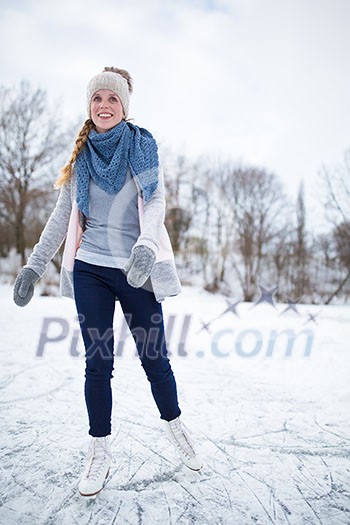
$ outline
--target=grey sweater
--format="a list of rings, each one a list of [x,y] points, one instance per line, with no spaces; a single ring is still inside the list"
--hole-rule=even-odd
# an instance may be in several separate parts
[[[129,170],[124,185],[117,194],[108,194],[91,179],[89,186],[89,216],[86,222],[86,229],[83,234],[81,243],[76,253],[76,258],[96,265],[120,268],[124,268],[131,254],[132,247],[136,242],[140,234],[140,230],[138,210],[138,198],[137,187]]]
[[[158,187],[150,199],[143,207],[143,225],[139,224],[138,235],[135,243],[136,235],[132,240],[133,247],[140,245],[146,245],[156,253],[157,258],[151,274],[150,282],[157,301],[162,301],[165,297],[177,295],[181,292],[181,285],[177,273],[173,256],[158,256],[162,251],[160,244],[165,234],[169,244],[169,238],[164,226],[165,210],[164,183],[161,169]],[[33,269],[41,278],[45,272],[49,263],[59,249],[66,237],[72,208],[72,203],[76,197],[76,176],[73,168],[73,173],[71,179],[61,187],[55,207],[48,220],[38,242],[34,247],[25,267]],[[72,272],[67,272],[62,266],[61,271],[61,294],[68,297],[74,298]],[[97,252],[94,260],[93,250],[89,252],[93,255],[89,262],[99,265]],[[136,179],[131,179],[135,182],[138,196],[142,196],[141,188],[137,184]],[[124,264],[116,266],[124,269],[127,259],[123,257]],[[89,239],[87,220],[86,238]]]

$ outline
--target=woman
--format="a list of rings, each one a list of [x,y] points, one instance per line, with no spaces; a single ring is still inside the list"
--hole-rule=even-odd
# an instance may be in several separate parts
[[[175,380],[167,354],[161,303],[165,297],[178,294],[181,290],[170,242],[164,224],[165,208],[164,187],[156,143],[150,132],[127,121],[130,95],[132,91],[132,79],[127,71],[115,68],[105,68],[103,72],[92,78],[87,87],[87,102],[88,118],[78,136],[69,162],[62,170],[56,184],[60,191],[56,206],[28,260],[16,279],[14,287],[14,302],[20,306],[26,306],[33,295],[34,286],[65,239],[61,273],[61,294],[75,299],[85,350],[85,397],[89,421],[90,442],[86,466],[79,484],[80,495],[87,496],[96,494],[101,490],[108,475],[112,457],[110,446],[112,399],[111,385],[114,357],[113,321],[115,301],[119,300],[124,315],[135,341],[141,362],[151,386],[151,390],[167,433],[186,466],[193,470],[200,470],[202,463],[181,420]]]

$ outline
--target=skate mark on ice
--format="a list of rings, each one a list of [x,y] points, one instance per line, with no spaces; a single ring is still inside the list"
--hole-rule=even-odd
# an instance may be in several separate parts
[[[242,448],[254,450],[269,450],[273,452],[290,455],[294,455],[296,456],[300,455],[321,457],[324,456],[342,458],[348,458],[350,455],[350,449],[344,449],[340,451],[333,451],[330,449],[338,449],[339,445],[320,445],[321,450],[310,450],[302,448],[299,446],[279,446],[275,445],[255,444],[240,443],[240,442],[233,439],[229,444]]]
[[[26,377],[32,370],[41,369],[43,370],[43,376],[46,382],[49,381],[50,384],[43,386],[50,389],[36,394],[17,397],[9,399],[0,399],[0,405],[6,405],[22,401],[26,401],[35,400],[44,397],[62,389],[70,380],[67,376],[62,381],[60,373],[51,367],[50,367],[40,363],[25,367],[7,377],[7,381],[3,384],[1,389],[4,397],[6,396],[6,388],[13,383],[16,378],[23,375],[29,382],[30,388],[35,381],[39,386],[43,382],[36,377]],[[22,391],[27,389],[22,385],[16,388]],[[59,380],[59,383],[54,387],[52,387],[52,382]]]
[[[247,470],[242,470],[243,473],[265,486],[269,492],[270,502],[272,505],[275,519],[277,519],[276,506],[276,502],[281,509],[287,523],[290,524],[288,516],[292,516],[292,513],[288,506],[277,497],[275,492],[276,492],[275,488],[263,479],[258,476],[246,471]]]
[[[155,449],[150,445],[149,444],[146,448],[144,442],[136,436],[133,437],[134,441],[138,443],[145,449],[149,452],[147,459],[148,460],[152,460],[155,456],[159,458],[160,460],[165,461],[170,464],[171,464],[167,457],[162,454],[162,453]],[[170,448],[170,445],[167,445],[166,448]]]
[[[239,439],[242,440],[251,439],[261,437],[265,437],[270,435],[282,433],[286,432],[290,432],[289,431],[287,427],[288,420],[285,420],[283,424],[283,428],[280,429],[267,431],[256,434],[254,434],[247,436],[240,436]],[[231,438],[234,442],[235,439],[233,435],[232,434]]]
[[[13,381],[17,376],[34,369],[39,367],[43,367],[41,363],[37,363],[32,365],[23,367],[15,372],[5,375],[4,376],[0,378],[0,389],[1,389],[12,383]]]
[[[68,503],[72,500],[77,499],[77,491],[76,487],[70,486],[72,487],[67,487],[68,494],[61,500],[57,504],[52,506],[49,511],[49,516],[45,517],[42,522],[46,525],[55,525],[61,521],[57,519],[59,513],[68,506]]]
[[[8,451],[3,453],[1,457],[2,459],[7,458],[12,458],[13,456],[24,452],[33,445],[38,436],[38,431],[34,430],[30,430],[22,432],[13,433],[11,428],[10,435],[11,433],[11,449],[9,450],[9,445],[5,442],[0,446],[0,450]],[[26,438],[28,441],[26,442]]]
[[[298,471],[306,482],[305,484],[307,489],[313,491],[315,494],[307,499],[326,500],[330,500],[326,502],[327,507],[331,507],[340,511],[349,513],[350,509],[338,504],[337,498],[340,494],[344,494],[346,492],[341,485],[336,485],[333,480],[332,472],[329,466],[323,458],[319,458],[322,464],[326,467],[327,471],[325,475],[321,477],[319,476],[316,477],[312,471],[308,467],[305,463],[302,458],[297,458],[300,462],[300,467],[298,467]],[[300,479],[294,479],[300,490]],[[323,480],[326,484],[322,485],[320,480]],[[317,480],[317,487],[315,484],[315,480]],[[348,499],[349,502],[349,493],[347,493]],[[315,472],[319,472],[318,467]]]
[[[229,491],[228,491],[225,482],[224,484],[224,480],[221,476],[221,478],[219,478],[224,489],[224,491],[226,495],[226,497],[229,503],[229,507],[232,512],[233,512],[233,505]]]
[[[124,483],[116,487],[118,490],[129,491],[133,491],[140,492],[155,484],[167,482],[171,482],[174,476],[181,468],[181,466],[173,470],[165,473],[155,474],[154,476],[137,481],[132,481]]]
[[[325,487],[320,483],[320,478],[315,476],[315,474],[311,471],[306,462],[307,457],[303,457],[295,456],[299,464],[297,468],[298,472],[307,488],[315,493],[315,496],[319,498],[322,494],[319,493],[317,489],[325,490]],[[328,493],[322,495],[325,496],[330,493],[332,489],[329,491],[327,486]],[[298,487],[300,484],[300,480],[298,480]],[[319,459],[322,460],[321,456]],[[296,479],[293,480],[297,481]]]
[[[27,401],[34,400],[50,395],[56,392],[61,390],[69,381],[68,379],[65,379],[57,386],[51,389],[46,391],[39,394],[31,395],[33,396],[20,397],[4,401],[0,400],[0,405],[5,405],[23,401]]]
[[[202,505],[201,501],[197,499],[195,495],[184,486],[181,482],[177,482],[177,483],[190,497],[191,498],[199,505],[202,506]]]
[[[138,521],[138,525],[142,525],[142,517],[144,513],[144,511],[137,498],[136,497],[136,502],[135,500],[136,505]]]
[[[161,488],[166,504],[168,516],[168,522],[171,524],[173,520],[172,519],[172,513],[171,508],[169,504],[169,500],[168,499],[162,482],[161,484]]]
[[[188,521],[188,512],[190,505],[188,501],[185,504],[184,508],[183,510],[174,523],[174,525],[185,523],[182,520],[183,517],[186,516],[188,524],[189,523],[195,523],[195,521],[192,522]]]
[[[318,420],[316,415],[314,418],[315,423],[318,427],[319,428],[325,432],[326,432],[347,441],[350,441],[350,438],[346,436],[341,435],[326,428],[325,428],[319,424]]]
[[[319,523],[322,525],[322,522],[319,516],[313,507],[303,493],[297,484],[295,484],[295,486],[297,490],[305,502],[317,519],[318,523]]]
[[[203,434],[208,442],[209,442],[222,453],[224,454],[224,455],[228,460],[232,469],[230,470],[235,470],[238,468],[233,464],[232,459],[233,461],[233,455],[231,454],[223,447],[216,441],[206,434],[201,430],[201,434]]]
[[[17,374],[7,374],[9,375],[4,375],[4,376],[0,378],[0,389],[2,389],[6,387],[13,382]]]
[[[263,511],[269,519],[269,523],[273,524],[277,523],[275,521],[259,497],[256,493],[250,486],[248,483],[240,473],[238,470],[236,473],[238,477],[242,480],[243,484],[245,485],[256,500]]]
[[[123,504],[122,500],[119,504],[119,505],[116,512],[115,513],[111,522],[111,525],[116,525],[117,522],[116,521],[119,514],[121,508]]]
[[[129,486],[132,484],[132,480],[134,479],[137,474],[146,463],[148,463],[148,459],[150,458],[145,458],[147,459],[143,460],[139,463],[131,476],[130,475],[126,485]]]

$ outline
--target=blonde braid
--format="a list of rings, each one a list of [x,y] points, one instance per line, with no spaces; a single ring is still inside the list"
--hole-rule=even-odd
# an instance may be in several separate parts
[[[85,122],[79,133],[75,142],[75,145],[70,158],[68,162],[65,166],[60,169],[60,174],[54,185],[54,189],[58,189],[71,178],[73,165],[75,162],[78,155],[82,149],[86,141],[91,130],[95,128],[95,126],[92,120],[88,118]]]

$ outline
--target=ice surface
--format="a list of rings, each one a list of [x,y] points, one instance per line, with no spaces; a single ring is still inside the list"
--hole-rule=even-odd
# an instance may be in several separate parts
[[[0,287],[1,329],[0,413],[1,421],[1,492],[0,523],[5,525],[144,524],[151,525],[186,524],[314,524],[350,524],[350,436],[349,419],[350,397],[350,306],[298,306],[299,315],[291,311],[283,313],[287,305],[239,304],[236,315],[230,311],[223,315],[228,306],[226,298],[188,287],[177,297],[166,300],[163,306],[172,365],[176,376],[183,419],[192,432],[206,464],[200,473],[193,473],[181,464],[163,432],[149,386],[129,335],[116,358],[113,385],[113,451],[115,459],[106,487],[94,500],[82,498],[76,491],[88,443],[86,410],[83,397],[84,363],[82,341],[75,338],[78,333],[74,302],[68,299],[36,296],[26,308],[19,308],[13,303],[11,289],[4,285]],[[42,345],[42,357],[36,356],[43,329],[49,339],[62,339]],[[118,305],[115,319],[116,339],[122,328],[122,316]],[[290,357],[285,356],[289,336]],[[316,315],[314,323],[309,314]]]

